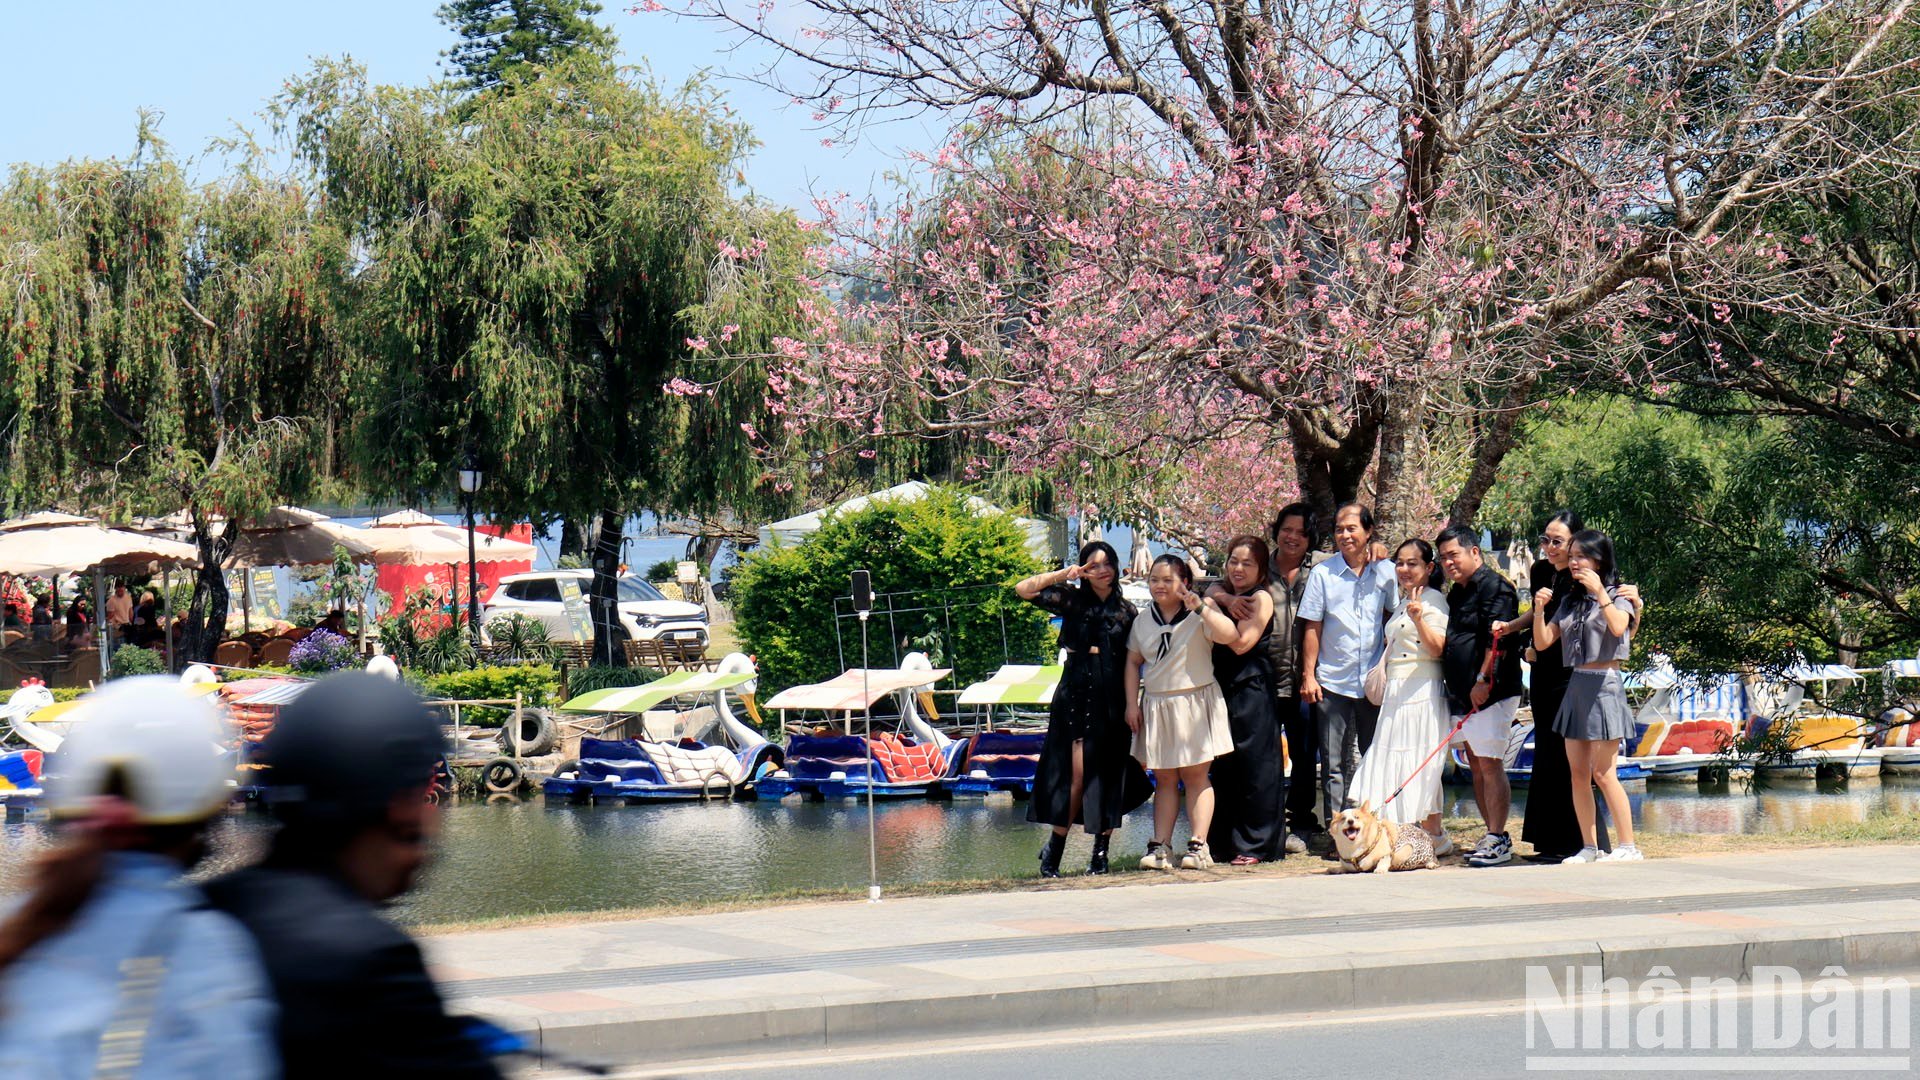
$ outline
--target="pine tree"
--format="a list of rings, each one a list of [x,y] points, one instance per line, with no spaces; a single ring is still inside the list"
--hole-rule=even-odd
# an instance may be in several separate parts
[[[529,66],[547,67],[575,55],[586,54],[610,61],[617,46],[612,32],[592,19],[603,7],[592,0],[450,0],[439,9],[438,16],[460,36],[460,44],[442,54],[449,62],[449,73],[465,90],[484,91],[497,86],[514,70]]]

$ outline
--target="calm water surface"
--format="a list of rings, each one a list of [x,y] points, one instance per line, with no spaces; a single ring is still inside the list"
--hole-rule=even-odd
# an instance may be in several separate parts
[[[397,912],[408,923],[435,923],[511,915],[601,910],[818,888],[859,888],[867,883],[868,853],[864,804],[729,803],[642,806],[548,807],[536,800],[512,804],[468,802],[448,808],[438,857],[422,889]],[[1025,804],[997,799],[879,804],[874,817],[881,882],[894,883],[1033,875],[1041,832],[1025,821]],[[1636,823],[1649,831],[1672,833],[1768,833],[1863,820],[1874,813],[1920,813],[1920,778],[1890,777],[1833,787],[1783,783],[1761,793],[1667,785],[1631,793]],[[253,858],[266,834],[266,821],[256,814],[234,814],[220,823],[206,870],[216,872]],[[29,822],[0,825],[0,894],[19,889],[25,859],[50,840],[45,825]],[[1146,813],[1131,814],[1115,843],[1116,855],[1137,857],[1150,834]],[[1474,816],[1470,793],[1449,787],[1449,813]],[[1088,840],[1076,834],[1065,864],[1070,873],[1084,867]],[[1515,790],[1516,808],[1524,811],[1524,791]]]

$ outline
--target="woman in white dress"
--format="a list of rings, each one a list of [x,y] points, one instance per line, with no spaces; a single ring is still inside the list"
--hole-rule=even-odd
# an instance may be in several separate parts
[[[1370,806],[1383,820],[1396,823],[1419,823],[1435,838],[1437,854],[1442,854],[1442,757],[1433,752],[1450,727],[1440,656],[1445,643],[1448,607],[1443,594],[1429,585],[1434,561],[1430,545],[1418,539],[1405,541],[1394,555],[1399,601],[1385,628],[1385,690],[1373,742],[1360,763],[1349,799],[1352,803]]]

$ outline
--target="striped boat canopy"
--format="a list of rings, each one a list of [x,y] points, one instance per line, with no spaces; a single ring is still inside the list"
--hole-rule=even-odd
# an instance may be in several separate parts
[[[1891,662],[1887,667],[1888,673],[1897,678],[1920,678],[1920,659],[1899,659]]]
[[[642,713],[672,698],[710,693],[735,688],[755,680],[756,674],[752,672],[726,672],[682,670],[642,686],[606,688],[575,696],[560,706],[558,711],[580,713]]]
[[[870,709],[875,702],[896,691],[929,687],[951,673],[951,669],[935,668],[931,669],[850,669],[826,683],[790,687],[766,701],[764,706],[771,709],[793,709],[855,712]]]
[[[1047,705],[1051,703],[1063,672],[1063,666],[1005,665],[987,680],[970,685],[959,695],[959,705]]]
[[[1787,680],[1797,683],[1858,680],[1863,677],[1860,673],[1849,667],[1837,664],[1811,664],[1803,662],[1791,666],[1782,674]]]
[[[286,705],[302,694],[313,684],[306,681],[278,681],[273,684],[235,699],[232,704],[243,706],[264,707],[274,707]]]

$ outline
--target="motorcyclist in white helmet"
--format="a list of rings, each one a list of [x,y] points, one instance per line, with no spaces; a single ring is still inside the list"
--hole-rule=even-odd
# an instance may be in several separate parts
[[[227,735],[211,705],[166,677],[123,678],[86,699],[84,716],[47,765],[47,805],[64,836],[37,864],[31,891],[0,918],[0,1077],[69,1078],[275,1077],[280,1073],[273,1038],[275,1008],[257,950],[242,926],[211,908],[185,874],[205,854],[207,827],[230,798],[232,768],[219,743]]]

